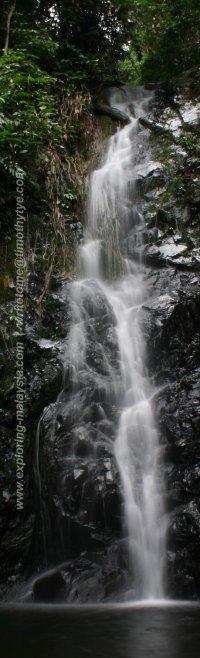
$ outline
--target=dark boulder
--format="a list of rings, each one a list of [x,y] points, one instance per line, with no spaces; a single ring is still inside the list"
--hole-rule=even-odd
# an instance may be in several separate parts
[[[33,586],[33,599],[35,602],[46,603],[60,603],[66,601],[66,586],[64,578],[59,570],[54,572],[48,573],[42,576],[36,580]]]

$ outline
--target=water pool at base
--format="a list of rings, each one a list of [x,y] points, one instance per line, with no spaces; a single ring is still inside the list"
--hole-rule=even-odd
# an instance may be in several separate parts
[[[152,605],[146,601],[139,604],[108,606],[61,606],[45,605],[8,605],[0,607],[0,620],[1,654],[2,658],[89,658],[155,658],[199,658],[200,636],[200,606],[195,604],[157,604]]]

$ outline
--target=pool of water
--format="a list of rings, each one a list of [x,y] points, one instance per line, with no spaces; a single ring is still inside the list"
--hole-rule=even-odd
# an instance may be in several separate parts
[[[0,605],[0,641],[2,658],[89,658],[162,658],[199,658],[200,652],[200,606],[195,604],[167,605],[155,606],[142,604],[131,606],[86,606],[78,607],[43,605]]]

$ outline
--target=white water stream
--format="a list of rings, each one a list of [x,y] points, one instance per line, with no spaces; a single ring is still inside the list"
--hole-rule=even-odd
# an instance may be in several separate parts
[[[138,117],[144,116],[148,109],[149,96],[142,88],[132,100],[132,115],[129,123],[110,138],[107,151],[99,168],[94,171],[90,179],[88,195],[88,220],[85,241],[80,251],[80,259],[83,275],[79,285],[76,281],[76,314],[71,334],[71,358],[77,371],[84,360],[84,324],[82,312],[81,292],[90,279],[96,279],[114,312],[117,319],[116,328],[119,346],[123,397],[121,401],[119,424],[114,448],[120,474],[124,501],[125,531],[129,547],[131,580],[130,586],[135,599],[158,599],[164,596],[163,579],[165,548],[165,516],[163,506],[163,487],[160,472],[161,451],[151,403],[154,392],[145,370],[145,344],[141,327],[141,307],[148,295],[144,282],[142,264],[129,261],[121,257],[121,243],[126,236],[131,223],[135,226],[135,231],[141,231],[143,220],[141,215],[137,183],[139,167],[148,161],[148,132],[139,129]],[[129,101],[124,102],[120,93],[111,98],[111,105],[129,113]]]

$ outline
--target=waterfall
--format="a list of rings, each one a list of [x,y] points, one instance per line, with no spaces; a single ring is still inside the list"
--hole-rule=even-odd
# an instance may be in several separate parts
[[[95,303],[96,285],[106,299],[115,317],[115,331],[117,336],[120,364],[120,376],[118,376],[104,349],[104,340],[99,346],[107,398],[115,393],[119,414],[114,445],[114,452],[120,474],[124,508],[124,531],[128,543],[131,580],[130,589],[135,599],[164,597],[163,580],[165,545],[165,518],[163,502],[163,484],[160,472],[161,452],[152,406],[152,399],[155,392],[145,369],[145,344],[141,323],[142,306],[148,296],[145,282],[141,247],[141,259],[136,263],[127,259],[125,247],[128,231],[142,232],[143,222],[138,176],[139,168],[149,159],[148,132],[139,128],[138,118],[147,114],[151,94],[142,88],[132,91],[132,97],[123,91],[111,90],[110,105],[127,112],[130,121],[112,136],[99,166],[90,177],[87,208],[87,223],[84,242],[80,249],[79,259],[83,277],[73,284],[72,300],[74,317],[68,343],[74,386],[83,370],[86,359],[86,326],[88,322],[85,299],[91,297],[91,304]]]

